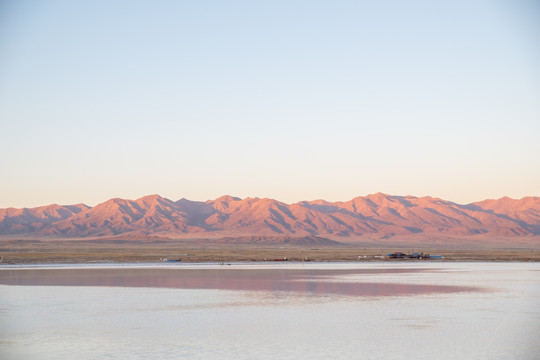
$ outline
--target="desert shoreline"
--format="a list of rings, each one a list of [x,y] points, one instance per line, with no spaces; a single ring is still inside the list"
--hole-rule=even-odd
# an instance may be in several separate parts
[[[236,263],[285,261],[292,262],[390,262],[394,263],[417,262],[465,261],[540,262],[540,244],[462,244],[439,244],[405,243],[395,242],[391,243],[375,242],[370,243],[344,244],[340,246],[331,246],[276,244],[262,244],[244,243],[240,244],[218,243],[210,241],[181,241],[159,242],[144,241],[100,242],[85,240],[18,240],[0,240],[0,265],[19,264],[73,264],[96,263],[161,263],[164,259],[179,260],[183,263]],[[396,252],[402,252],[408,254],[415,252],[434,255],[442,255],[445,259],[388,259],[383,256]]]

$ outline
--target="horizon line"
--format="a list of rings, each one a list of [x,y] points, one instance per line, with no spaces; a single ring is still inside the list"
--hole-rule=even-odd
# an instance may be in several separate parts
[[[520,198],[513,198],[507,195],[497,198],[488,198],[466,203],[460,203],[435,196],[427,195],[420,196],[410,195],[398,195],[381,192],[377,192],[364,195],[355,196],[347,200],[330,201],[323,198],[319,198],[308,200],[301,200],[294,202],[285,202],[274,198],[253,196],[241,197],[227,194],[216,197],[218,198],[203,200],[192,200],[182,196],[179,200],[174,200],[156,193],[146,195],[134,199],[118,197],[112,197],[106,200],[99,202],[94,205],[88,205],[83,202],[79,202],[67,204],[52,203],[44,205],[16,207],[14,206],[0,207],[0,209],[31,209],[54,206],[70,206],[83,205],[91,208],[107,202],[113,200],[138,201],[150,197],[157,197],[171,201],[175,203],[182,200],[205,203],[218,200],[225,197],[229,197],[235,199],[235,201],[242,201],[250,199],[261,200],[273,200],[288,205],[299,204],[297,203],[308,202],[323,201],[331,203],[341,203],[353,200],[357,198],[364,198],[382,195],[386,197],[403,198],[413,198],[417,199],[426,198],[451,202],[458,205],[469,205],[479,202],[492,200],[495,201],[506,199],[518,201],[528,198],[536,198],[539,196],[531,195],[527,195]]]

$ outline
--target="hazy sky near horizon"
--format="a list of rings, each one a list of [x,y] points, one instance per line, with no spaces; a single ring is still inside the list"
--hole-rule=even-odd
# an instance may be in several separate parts
[[[399,195],[434,196],[461,203],[508,196],[515,198],[540,195],[540,4],[534,0],[378,1],[165,1],[128,1],[8,0],[0,2],[0,208],[81,203],[93,205],[113,197],[133,199],[155,193],[173,199],[208,200],[226,194],[242,197],[270,197],[289,203],[320,198],[337,201],[377,192]]]

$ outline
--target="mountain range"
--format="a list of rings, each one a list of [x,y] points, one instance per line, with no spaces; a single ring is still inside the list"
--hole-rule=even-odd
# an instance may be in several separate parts
[[[534,237],[540,235],[540,197],[527,197],[517,200],[506,197],[496,200],[486,200],[464,205],[432,197],[397,196],[378,193],[342,202],[329,202],[324,200],[306,201],[289,204],[266,198],[240,198],[225,196],[204,202],[182,199],[175,201],[156,195],[149,195],[136,200],[114,198],[92,207],[82,204],[62,206],[56,205],[18,209],[12,208],[0,209],[0,235],[28,235],[44,237],[63,237],[68,238],[126,236],[139,237],[157,236],[167,238],[220,238],[249,237],[253,238],[292,237],[316,237],[342,241],[350,241],[362,239],[384,239],[404,237],[488,237],[501,238]]]

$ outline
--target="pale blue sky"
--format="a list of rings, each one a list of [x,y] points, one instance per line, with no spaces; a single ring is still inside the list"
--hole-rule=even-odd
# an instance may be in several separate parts
[[[30,207],[52,203],[94,205],[112,197],[135,198],[154,193],[173,199],[207,200],[223,195],[270,197],[289,203],[320,198],[335,201],[381,191],[396,195],[435,196],[461,203],[506,196],[540,195],[540,6],[535,0],[417,1],[57,1],[4,0],[0,4],[0,207]]]

